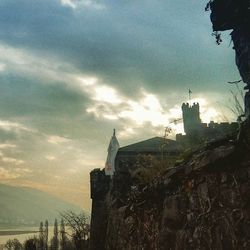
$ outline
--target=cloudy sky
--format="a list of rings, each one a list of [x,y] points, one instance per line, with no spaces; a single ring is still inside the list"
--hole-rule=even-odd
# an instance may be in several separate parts
[[[182,102],[187,101],[189,87],[193,92],[193,98],[201,103],[203,120],[229,121],[234,118],[227,107],[230,97],[228,81],[240,80],[234,61],[234,52],[230,43],[229,33],[223,34],[223,42],[219,47],[215,43],[208,14],[204,10],[207,0],[89,0],[0,0],[0,182],[14,185],[34,187],[51,193],[79,205],[85,209],[90,210],[89,187],[89,173],[91,169],[104,167],[107,149],[113,128],[117,128],[117,136],[121,146],[137,141],[164,134],[164,129],[172,120],[181,116],[180,107]],[[182,132],[182,125],[172,125],[173,131]]]

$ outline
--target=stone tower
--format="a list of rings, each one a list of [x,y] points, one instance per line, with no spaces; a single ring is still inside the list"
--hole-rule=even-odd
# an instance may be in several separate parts
[[[199,103],[193,103],[193,105],[191,105],[188,103],[183,103],[182,106],[182,111],[184,127],[184,132],[185,130],[186,135],[192,135],[200,130],[201,126],[200,112],[199,107]]]
[[[91,195],[92,203],[91,221],[90,238],[90,250],[97,250],[104,249],[106,238],[106,232],[108,217],[108,209],[106,197],[110,187],[110,176],[105,175],[104,170],[98,169],[94,169],[90,174]]]

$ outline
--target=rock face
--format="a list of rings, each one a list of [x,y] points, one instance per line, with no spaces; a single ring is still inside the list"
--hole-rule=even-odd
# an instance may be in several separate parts
[[[232,143],[228,141],[218,142],[194,153],[190,158],[180,165],[168,171],[164,175],[145,186],[134,184],[128,172],[116,173],[102,197],[92,196],[93,202],[91,241],[91,249],[104,250],[155,250],[214,249],[218,250],[223,249],[227,250],[234,249],[250,249],[250,134],[250,91],[245,94],[245,115],[248,121],[242,125],[238,143]],[[243,81],[247,84],[246,88],[250,90],[250,34],[249,30],[250,18],[249,0],[234,1],[230,0],[214,0],[208,2],[212,12],[211,19],[214,31],[233,29],[232,38],[236,55],[236,62]],[[217,35],[218,44],[221,38]],[[103,183],[95,183],[97,187]],[[101,174],[100,170],[95,174]],[[98,209],[103,212],[97,213]]]
[[[128,175],[118,173],[110,183],[110,188],[105,197],[105,216],[101,218],[95,215],[92,219],[96,223],[99,219],[99,224],[105,220],[106,227],[99,231],[98,235],[102,235],[102,244],[97,247],[93,241],[91,248],[100,250],[105,249],[109,250],[122,249],[134,250],[173,249],[250,249],[250,160],[248,145],[240,146],[234,143],[225,141],[216,143],[196,152],[187,160],[175,168],[166,172],[163,176],[156,178],[151,184],[134,186]]]
[[[249,28],[250,22],[250,2],[247,0],[240,0],[236,1],[230,0],[210,0],[205,10],[211,9],[211,21],[213,25],[213,29],[215,32],[227,30],[233,30],[231,34],[234,46],[236,58],[236,64],[238,68],[239,72],[244,83],[246,83],[245,89],[249,90],[245,93],[245,116],[250,119],[250,65],[250,32]],[[217,43],[220,44],[221,40],[219,35],[217,33]]]

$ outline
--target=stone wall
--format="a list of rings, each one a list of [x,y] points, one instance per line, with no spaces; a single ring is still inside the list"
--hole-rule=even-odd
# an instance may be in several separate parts
[[[185,135],[181,134],[177,134],[176,137],[176,141],[182,145],[184,146],[186,145],[190,146],[192,144],[197,144],[201,143],[205,141],[212,141],[220,139],[227,137],[229,137],[234,138],[237,133],[239,129],[239,125],[237,122],[227,123],[229,122],[216,123],[212,121],[209,123],[200,123],[199,128],[195,131],[193,133],[189,133]]]
[[[163,249],[250,249],[250,158],[247,153],[249,149],[239,147],[228,142],[218,142],[195,153],[188,159],[180,165],[169,171],[161,177],[154,180],[151,184],[143,186],[127,186],[124,178],[118,175],[114,178],[112,186],[106,196],[107,218],[107,226],[103,233],[105,233],[105,244],[100,248],[92,248],[96,249],[119,250],[125,249],[132,250],[142,249],[146,250]],[[119,177],[125,181],[120,182]]]
[[[108,215],[107,205],[108,203],[107,198],[107,194],[110,189],[110,177],[105,175],[104,170],[94,169],[90,174],[91,193],[92,203],[91,219],[90,242],[90,249],[94,250],[98,250],[105,249],[104,247],[106,240],[106,234]]]

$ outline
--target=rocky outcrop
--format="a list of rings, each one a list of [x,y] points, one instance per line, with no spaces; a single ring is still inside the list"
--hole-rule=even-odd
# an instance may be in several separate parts
[[[250,125],[248,121],[242,125],[237,142],[227,140],[217,142],[195,152],[183,163],[168,171],[162,176],[157,178],[151,183],[147,185],[135,185],[127,173],[116,173],[106,193],[102,198],[101,203],[96,203],[99,197],[93,197],[93,204],[101,204],[100,206],[105,213],[95,214],[92,220],[94,227],[92,231],[95,241],[92,240],[91,249],[102,250],[120,250],[124,249],[128,250],[203,249],[250,249],[250,143]],[[233,29],[232,38],[236,55],[236,62],[243,81],[247,84],[246,89],[250,88],[249,46],[250,42],[249,28],[249,1],[245,0],[239,1],[226,1],[209,1],[207,8],[212,10],[211,19],[214,31]],[[250,120],[250,91],[245,94],[245,117]],[[217,44],[221,42],[220,36],[216,32]],[[99,225],[106,225],[100,229]]]
[[[250,159],[247,141],[239,144],[225,140],[217,142],[195,152],[183,163],[168,171],[162,176],[157,178],[151,183],[147,185],[134,185],[128,182],[129,176],[116,175],[111,183],[110,189],[106,196],[107,212],[106,216],[105,241],[101,249],[113,250],[118,249],[138,250],[142,249],[146,250],[163,249],[250,249]]]

